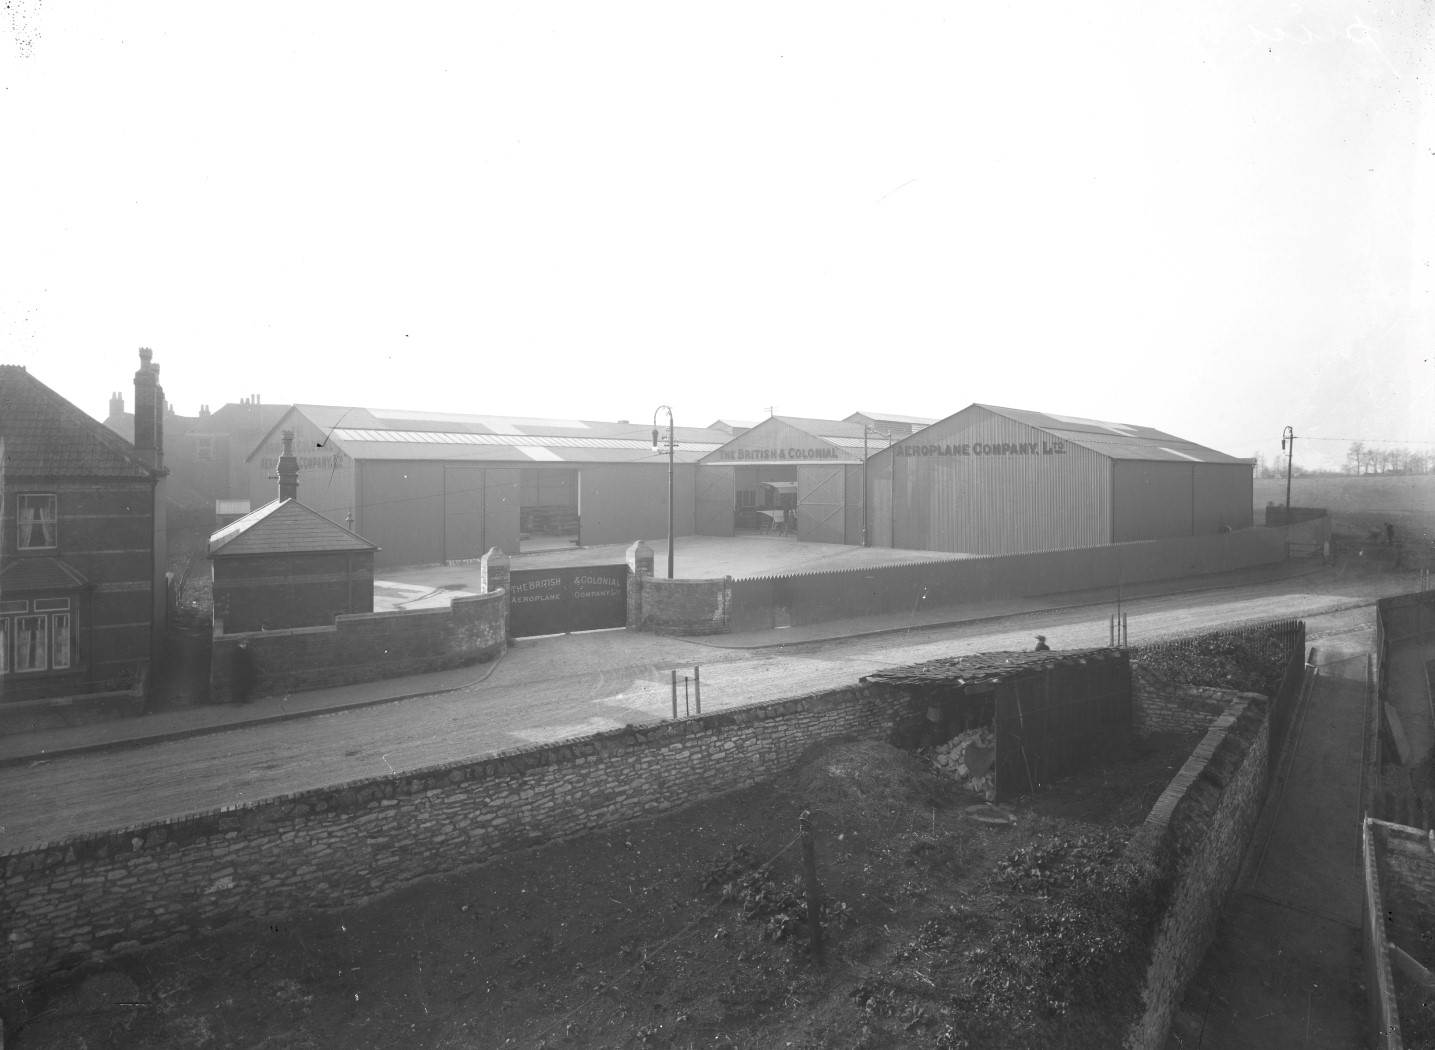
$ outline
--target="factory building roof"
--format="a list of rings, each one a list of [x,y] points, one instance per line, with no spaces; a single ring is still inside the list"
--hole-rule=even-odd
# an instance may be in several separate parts
[[[1229,464],[1244,464],[1248,461],[1144,425],[1111,422],[975,403],[947,420],[976,408],[1041,430],[1056,438],[1090,450],[1113,459],[1127,460]],[[903,441],[920,443],[923,439],[922,432]]]
[[[430,460],[503,462],[642,463],[667,462],[666,449],[654,453],[651,424],[472,414],[301,404],[292,409],[325,433],[351,458],[373,460]],[[729,441],[730,434],[706,428],[675,427],[676,462],[693,462]],[[249,458],[257,454],[283,420],[279,421]],[[660,437],[666,440],[667,426],[659,426]]]

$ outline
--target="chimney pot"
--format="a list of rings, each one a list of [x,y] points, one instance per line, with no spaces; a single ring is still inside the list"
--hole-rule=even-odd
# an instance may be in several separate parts
[[[277,465],[278,483],[278,496],[279,500],[297,499],[299,465],[293,450],[294,433],[293,429],[286,429],[281,432],[282,452]]]
[[[162,424],[162,392],[158,386],[152,361],[152,350],[141,347],[139,354],[141,364],[134,376],[134,446],[150,466],[159,466],[159,452],[160,428]]]

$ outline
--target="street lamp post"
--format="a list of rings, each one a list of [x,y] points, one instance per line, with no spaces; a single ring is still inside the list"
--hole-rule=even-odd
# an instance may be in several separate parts
[[[1291,484],[1293,453],[1295,437],[1291,426],[1286,426],[1283,433],[1282,444],[1282,450],[1288,453],[1287,485],[1285,507],[1285,524],[1289,525],[1291,521]]]
[[[667,450],[669,462],[668,467],[668,531],[667,578],[674,579],[674,455],[675,447],[673,413],[670,406],[662,405],[654,411],[652,436],[654,453],[658,454],[660,450],[660,430],[657,422],[659,413],[666,411],[668,418]]]
[[[868,433],[878,433],[864,423],[863,428],[862,497],[862,544],[864,548],[870,546],[869,535],[868,500],[868,476],[867,472],[868,448]],[[891,434],[888,430],[885,435],[887,439],[887,447],[891,447]]]

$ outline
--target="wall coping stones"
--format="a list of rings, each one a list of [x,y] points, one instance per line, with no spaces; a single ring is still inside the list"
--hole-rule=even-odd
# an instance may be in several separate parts
[[[86,832],[59,839],[0,851],[0,864],[9,872],[13,861],[61,850],[79,851],[75,855],[117,852],[144,852],[144,847],[136,850],[130,841],[157,829],[166,829],[171,841],[193,841],[232,827],[240,827],[296,804],[325,803],[329,812],[364,806],[363,792],[402,789],[405,798],[423,794],[436,785],[454,783],[449,774],[462,773],[462,780],[477,782],[533,772],[608,749],[669,738],[678,741],[716,729],[779,719],[793,712],[826,709],[853,701],[869,701],[904,696],[900,690],[856,684],[832,690],[822,690],[709,714],[636,723],[569,740],[509,748],[481,756],[355,779],[99,832]],[[284,813],[278,820],[303,819]],[[415,791],[410,785],[424,784]]]

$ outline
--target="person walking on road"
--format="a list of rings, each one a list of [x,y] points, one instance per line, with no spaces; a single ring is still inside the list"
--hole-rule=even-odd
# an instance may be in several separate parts
[[[231,672],[233,695],[236,703],[243,704],[248,702],[257,677],[252,655],[247,640],[239,643],[233,651]]]
[[[1050,647],[1047,643],[1046,636],[1040,634],[1036,636],[1037,643],[1034,651],[1050,651]]]

